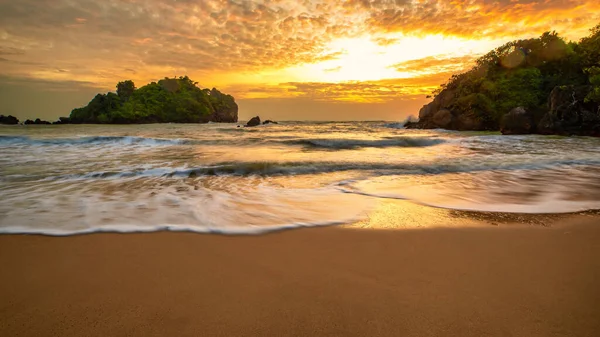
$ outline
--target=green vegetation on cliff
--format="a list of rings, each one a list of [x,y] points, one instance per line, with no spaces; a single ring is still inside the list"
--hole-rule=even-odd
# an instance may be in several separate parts
[[[229,95],[223,94],[216,89],[200,89],[197,84],[186,76],[175,78],[167,78],[146,85],[140,88],[136,88],[134,82],[130,80],[117,83],[117,93],[97,94],[87,106],[75,109],[70,113],[70,123],[116,123],[120,124],[143,123],[203,123],[211,121],[216,122],[237,122],[238,107],[233,97]]]
[[[551,102],[551,93],[556,90],[567,90],[579,93],[584,92],[582,99],[569,94],[570,104],[580,104],[573,113],[581,115],[590,111],[597,114],[596,110],[600,101],[600,24],[591,30],[591,34],[577,42],[567,42],[554,32],[547,32],[538,38],[512,41],[480,57],[473,68],[462,74],[452,76],[447,83],[434,92],[434,101],[421,109],[419,122],[415,127],[433,128],[438,127],[463,130],[500,130],[503,117],[513,109],[521,107],[531,115],[535,131],[536,122],[542,119],[554,103],[559,107],[566,102]],[[564,117],[559,113],[554,119]],[[582,124],[581,116],[577,117]]]

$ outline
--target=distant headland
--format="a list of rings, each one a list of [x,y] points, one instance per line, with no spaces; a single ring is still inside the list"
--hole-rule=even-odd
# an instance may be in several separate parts
[[[578,43],[565,41],[554,32],[548,32],[537,38],[510,42],[479,58],[473,68],[464,73],[452,76],[449,81],[433,93],[434,99],[419,111],[419,122],[409,122],[404,126],[411,128],[465,130],[499,130],[504,134],[546,134],[600,136],[600,24],[591,30],[590,36],[584,38]]]
[[[216,89],[202,89],[197,86],[197,82],[192,81],[187,75],[182,77],[167,78],[136,88],[134,82],[130,80],[119,82],[116,87],[116,93],[98,94],[84,107],[73,109],[69,117],[61,117],[55,122],[49,122],[38,119],[26,121],[22,124],[131,124],[158,123],[202,123],[213,122],[234,123],[238,122],[238,107],[233,96],[222,93]],[[0,115],[0,124],[19,124],[20,122],[16,117]]]

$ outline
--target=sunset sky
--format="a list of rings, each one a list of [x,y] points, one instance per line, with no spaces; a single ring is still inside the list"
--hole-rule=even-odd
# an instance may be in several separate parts
[[[554,30],[567,39],[578,40],[600,21],[600,0],[483,1],[479,0],[345,0],[312,1],[272,0],[243,1],[239,0],[78,0],[0,0],[0,114],[12,114],[22,119],[40,117],[51,120],[68,115],[72,108],[84,105],[98,92],[114,91],[118,80],[133,79],[138,87],[168,76],[188,75],[203,87],[215,87],[234,96],[240,107],[240,120],[259,114],[263,118],[305,120],[401,120],[410,114],[417,115],[419,107],[428,101],[425,97],[451,75],[469,67],[478,56],[510,40],[539,36],[543,31]]]

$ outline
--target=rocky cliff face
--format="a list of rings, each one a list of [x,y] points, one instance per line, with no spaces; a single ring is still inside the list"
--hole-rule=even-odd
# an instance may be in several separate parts
[[[210,92],[211,112],[209,116],[203,117],[203,122],[235,123],[238,121],[238,106],[235,102],[232,96],[224,94],[217,90],[218,89],[213,88]]]
[[[562,86],[553,88],[548,99],[548,104],[549,110],[537,124],[537,133],[544,134],[576,135],[593,136],[600,136],[600,108],[597,104],[590,102],[585,102],[585,98],[592,89],[592,86]]]
[[[502,134],[510,135],[513,134],[529,134],[535,132],[535,126],[533,114],[525,109],[524,107],[518,107],[505,114],[502,119],[500,130]]]
[[[522,107],[516,107],[505,114],[500,123],[500,131],[504,134],[529,134],[534,133],[547,134],[595,136],[600,136],[600,107],[597,103],[585,102],[585,98],[592,89],[592,86],[560,86],[553,89],[548,98],[548,111],[540,117],[536,118],[533,113]],[[424,106],[419,113],[419,122],[409,123],[404,127],[426,129],[441,128],[453,130],[473,131],[484,130],[484,125],[478,115],[474,112],[462,113],[457,113],[453,108],[455,102],[454,91],[446,89],[439,93],[432,102]]]
[[[432,129],[439,128],[453,130],[460,130],[464,131],[473,130],[484,130],[484,126],[480,119],[473,113],[457,113],[453,108],[455,101],[455,90],[445,89],[438,94],[431,103],[423,106],[419,112],[419,121],[414,123],[410,122],[405,125],[406,128],[411,128]]]

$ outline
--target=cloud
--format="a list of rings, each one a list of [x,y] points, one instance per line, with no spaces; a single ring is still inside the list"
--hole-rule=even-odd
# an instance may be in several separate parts
[[[197,73],[258,72],[265,68],[278,69],[339,58],[339,51],[327,51],[328,44],[338,38],[369,34],[377,44],[384,46],[397,43],[400,38],[385,35],[392,33],[409,35],[442,34],[474,38],[531,35],[550,29],[581,33],[600,17],[600,3],[589,0],[524,1],[506,0],[493,1],[469,0],[464,1],[342,0],[289,1],[275,0],[242,1],[224,0],[181,1],[120,1],[22,0],[0,2],[0,55],[19,55],[23,62],[37,62],[43,58],[49,68],[68,70],[89,80],[100,77],[97,68],[113,73],[116,77],[129,75],[122,69],[135,69],[143,81],[159,71],[158,77],[176,72]],[[5,72],[15,75],[42,71],[33,64],[12,64]]]
[[[119,73],[126,68],[134,69],[142,74],[161,73],[209,71],[213,72],[258,71],[265,68],[282,68],[292,65],[319,62],[335,58],[337,54],[325,50],[325,45],[332,37],[326,33],[331,24],[326,13],[320,13],[308,0],[300,3],[275,1],[180,1],[164,2],[155,0],[146,2],[109,0],[101,2],[86,0],[75,2],[67,0],[45,1],[24,0],[16,2],[0,2],[0,11],[0,52],[7,50],[20,53],[24,58],[52,60],[51,68],[69,69],[65,65],[70,64],[75,68],[85,68],[89,79],[99,76],[95,69],[101,68]],[[22,68],[13,67],[7,71],[13,74],[24,73]]]
[[[590,23],[600,20],[600,2],[585,0],[557,0],[549,1],[527,0],[507,0],[483,1],[479,0],[451,1],[447,0],[399,1],[371,0],[369,4],[369,17],[366,21],[367,26],[373,31],[400,32],[406,34],[439,34],[461,36],[476,38],[491,37],[514,37],[533,33],[540,34],[545,31],[557,29],[566,32],[576,31],[578,35],[590,27]]]
[[[464,71],[473,66],[475,61],[480,55],[451,56],[445,55],[439,55],[413,60],[402,62],[389,66],[399,72],[405,72],[419,74],[428,74],[460,72]]]
[[[16,86],[28,88],[33,88],[50,92],[67,92],[85,90],[89,91],[98,89],[95,83],[91,82],[73,80],[67,81],[56,81],[34,78],[18,77],[14,77],[0,74],[0,84],[4,86]],[[60,72],[60,68],[55,71]]]
[[[340,71],[342,67],[341,66],[337,66],[337,67],[325,69],[324,72],[338,72]]]
[[[187,74],[207,86],[229,87],[243,99],[274,97],[311,99],[322,102],[389,102],[401,96],[411,99],[444,82],[448,76],[470,65],[470,56],[454,55],[437,55],[448,51],[434,51],[417,60],[405,61],[404,55],[388,64],[402,76],[411,75],[413,79],[396,79],[392,82],[378,81],[332,83],[304,74],[293,74],[289,69],[311,64],[327,63],[319,71],[320,75],[335,77],[352,68],[328,62],[344,59],[343,51],[332,47],[336,41],[346,38],[364,38],[382,48],[402,48],[403,39],[435,35],[482,41],[496,41],[535,36],[552,29],[575,39],[587,34],[587,30],[600,21],[600,2],[592,0],[423,0],[419,1],[397,0],[148,0],[78,0],[0,1],[0,73],[13,79],[38,80],[33,87],[48,86],[49,90],[65,90],[66,85],[97,87],[101,91],[112,90],[118,80],[132,79],[139,83],[146,83],[163,77]],[[473,53],[457,45],[457,49],[468,55]]]
[[[397,38],[386,38],[378,37],[380,38],[376,38],[372,39],[379,45],[382,46],[386,46],[394,44],[399,42],[399,39]]]
[[[300,98],[332,103],[349,102],[358,104],[369,103],[384,103],[399,99],[410,100],[423,98],[449,78],[452,73],[442,73],[425,75],[413,78],[372,81],[349,81],[336,83],[324,82],[286,82],[273,85],[236,85],[228,86],[223,89],[241,99],[257,99]]]

